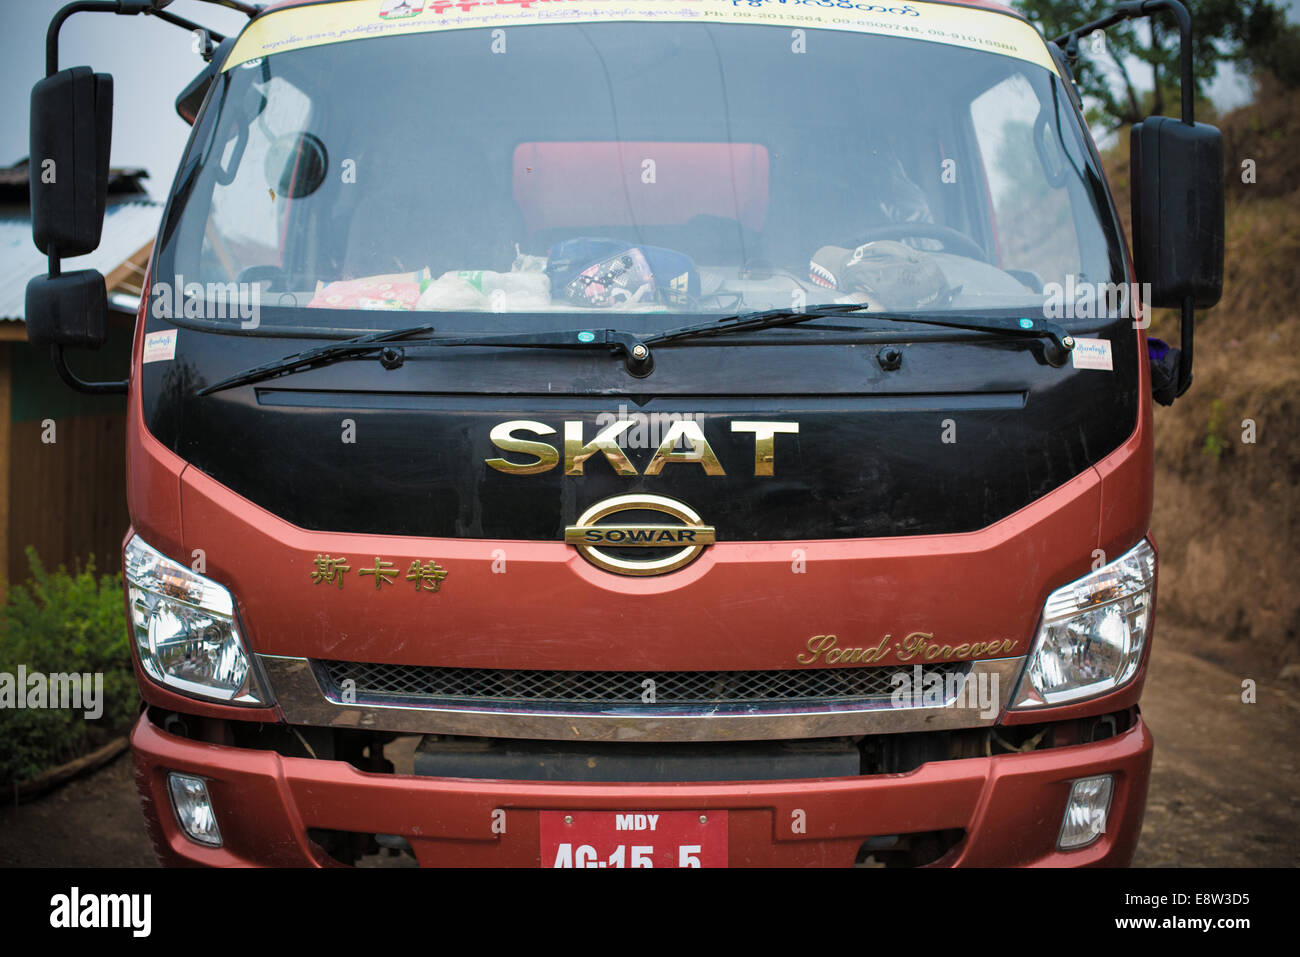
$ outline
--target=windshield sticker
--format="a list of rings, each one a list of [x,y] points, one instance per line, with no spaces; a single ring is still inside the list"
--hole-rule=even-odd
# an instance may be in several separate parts
[[[174,329],[146,334],[144,343],[142,363],[148,363],[158,361],[170,361],[174,359],[178,330]]]
[[[948,4],[886,0],[874,4],[849,0],[344,0],[274,10],[252,21],[239,38],[224,67],[225,71],[268,54],[359,39],[449,30],[568,22],[585,23],[608,21],[669,22],[703,21],[837,30],[924,40],[1015,57],[1057,72],[1042,37],[1029,23],[998,11]]]
[[[378,16],[384,19],[396,19],[414,17],[421,13],[424,6],[423,0],[384,0]]]
[[[1089,369],[1107,371],[1113,371],[1113,365],[1111,344],[1110,340],[1075,337],[1075,344],[1071,352],[1072,364],[1075,369]]]

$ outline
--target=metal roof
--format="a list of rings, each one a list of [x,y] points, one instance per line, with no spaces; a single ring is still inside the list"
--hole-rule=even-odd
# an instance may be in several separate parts
[[[110,167],[108,171],[107,184],[107,194],[110,198],[131,195],[147,195],[148,191],[140,181],[150,178],[146,169],[135,167]],[[7,202],[26,202],[29,195],[30,171],[28,158],[23,158],[10,167],[0,169],[0,196]]]
[[[62,260],[63,270],[94,269],[107,274],[128,259],[154,238],[158,230],[163,208],[161,204],[150,202],[126,202],[108,206],[100,246],[92,254]],[[30,279],[47,272],[47,260],[33,243],[30,215],[9,212],[0,215],[0,321],[24,320],[26,285]]]

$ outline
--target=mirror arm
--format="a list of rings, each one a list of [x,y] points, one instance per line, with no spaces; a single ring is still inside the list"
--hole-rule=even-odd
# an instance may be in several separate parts
[[[149,10],[149,14],[161,20],[182,28],[192,33],[199,30],[204,31],[214,42],[219,43],[225,39],[224,35],[184,18],[163,10]]]
[[[1180,36],[1180,65],[1181,121],[1188,126],[1194,126],[1194,107],[1195,85],[1193,58],[1191,20],[1187,8],[1178,0],[1142,0],[1137,5],[1142,14],[1165,10],[1172,12],[1178,24]],[[1185,393],[1192,383],[1194,333],[1194,299],[1189,296],[1183,300],[1180,319],[1180,354],[1176,397]]]
[[[1146,15],[1162,10],[1167,10],[1173,13],[1178,24],[1180,34],[1181,110],[1183,124],[1194,125],[1194,105],[1195,85],[1193,60],[1191,19],[1187,9],[1179,0],[1142,0],[1140,7],[1142,14]]]
[[[62,345],[54,344],[51,348],[51,357],[55,370],[66,385],[76,391],[88,394],[128,394],[128,384],[127,380],[115,381],[89,382],[81,379],[74,374],[67,365]]]
[[[262,5],[254,3],[245,3],[240,0],[201,0],[201,2],[205,2],[237,11],[252,19],[262,12]]]
[[[64,22],[76,12],[102,12],[117,13],[122,5],[114,0],[78,0],[59,9],[50,21],[46,38],[46,77],[52,76],[58,72],[58,36]],[[143,8],[148,7],[147,3],[141,2],[130,5]],[[131,13],[140,12],[133,9]]]
[[[1183,300],[1180,322],[1180,348],[1177,389],[1174,393],[1175,397],[1183,395],[1191,385],[1192,377],[1194,334],[1194,299],[1189,296]]]
[[[1189,125],[1194,125],[1194,78],[1191,21],[1187,8],[1178,0],[1124,0],[1116,4],[1115,10],[1107,16],[1086,24],[1056,38],[1052,42],[1062,49],[1072,67],[1079,57],[1078,40],[1098,30],[1103,30],[1117,23],[1128,20],[1149,17],[1163,9],[1172,12],[1178,24],[1180,35],[1181,106],[1182,122]]]
[[[61,28],[68,18],[78,12],[102,12],[128,16],[143,14],[154,16],[161,20],[189,31],[204,30],[216,43],[225,40],[224,36],[187,19],[156,7],[151,0],[76,0],[61,8],[50,21],[46,39],[46,76],[51,76],[58,72],[58,39]],[[231,8],[253,15],[241,5],[235,5]]]
[[[1191,17],[1181,0],[1122,0],[1108,16],[1083,25],[1051,41],[1063,51],[1072,68],[1079,56],[1078,39],[1097,30],[1103,30],[1119,22],[1152,16],[1161,11],[1170,11],[1177,21],[1180,37],[1180,72],[1181,122],[1189,126],[1195,125],[1194,112],[1195,85]],[[1192,376],[1194,336],[1194,299],[1188,296],[1182,303],[1180,322],[1180,353],[1176,396],[1180,396],[1190,387]]]
[[[75,0],[59,9],[51,19],[46,36],[46,76],[50,77],[59,72],[58,40],[62,26],[74,14],[84,12],[100,12],[118,15],[151,15],[192,32],[201,31],[217,42],[224,40],[224,36],[162,9],[157,0]],[[51,357],[55,370],[64,383],[76,391],[88,394],[127,394],[128,380],[92,382],[80,379],[68,366],[62,345],[51,345]],[[61,276],[61,263],[58,249],[52,243],[48,248],[48,274],[52,279]],[[223,4],[253,15],[243,4]]]

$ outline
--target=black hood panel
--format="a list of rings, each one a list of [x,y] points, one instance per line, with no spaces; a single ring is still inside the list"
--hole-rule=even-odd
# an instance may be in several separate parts
[[[1137,338],[1124,320],[1094,335],[1112,341],[1113,372],[1047,366],[1039,343],[943,334],[916,341],[893,340],[905,355],[900,370],[884,372],[875,357],[886,344],[816,344],[799,329],[743,346],[739,337],[658,350],[656,371],[645,380],[632,379],[619,361],[601,354],[467,349],[413,351],[401,369],[386,372],[375,359],[354,360],[197,398],[193,390],[249,366],[303,349],[302,342],[180,330],[176,360],[143,366],[145,422],[164,445],[233,491],[298,526],[314,530],[436,537],[554,540],[590,505],[609,496],[643,491],[681,499],[717,529],[718,541],[828,539],[974,531],[1004,518],[1089,468],[1132,434],[1137,416]],[[657,475],[645,475],[655,445],[625,449],[639,475],[619,476],[600,452],[586,462],[581,476],[563,474],[564,422],[582,422],[585,441],[618,415],[633,418],[631,445],[661,436],[675,415],[698,421],[725,474],[709,475],[699,463],[671,462]],[[504,455],[488,438],[493,427],[509,420],[533,420],[556,430],[552,435],[515,434],[556,447],[561,461],[539,474],[503,474],[484,463]],[[798,434],[776,434],[773,475],[755,475],[755,435],[730,431],[736,420],[798,422]],[[504,452],[505,459],[525,463],[533,456]]]

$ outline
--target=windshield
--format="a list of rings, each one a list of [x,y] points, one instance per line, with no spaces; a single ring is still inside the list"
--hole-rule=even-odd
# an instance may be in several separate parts
[[[252,289],[260,302],[305,324],[365,328],[391,325],[366,311],[456,312],[487,330],[498,313],[729,313],[850,302],[898,312],[1041,310],[1047,284],[1123,282],[1120,247],[1099,173],[1057,75],[1027,59],[928,41],[832,30],[717,23],[602,22],[447,30],[328,43],[247,60],[222,73],[184,160],[156,274],[187,288]],[[242,319],[234,309],[202,314],[235,325]]]

